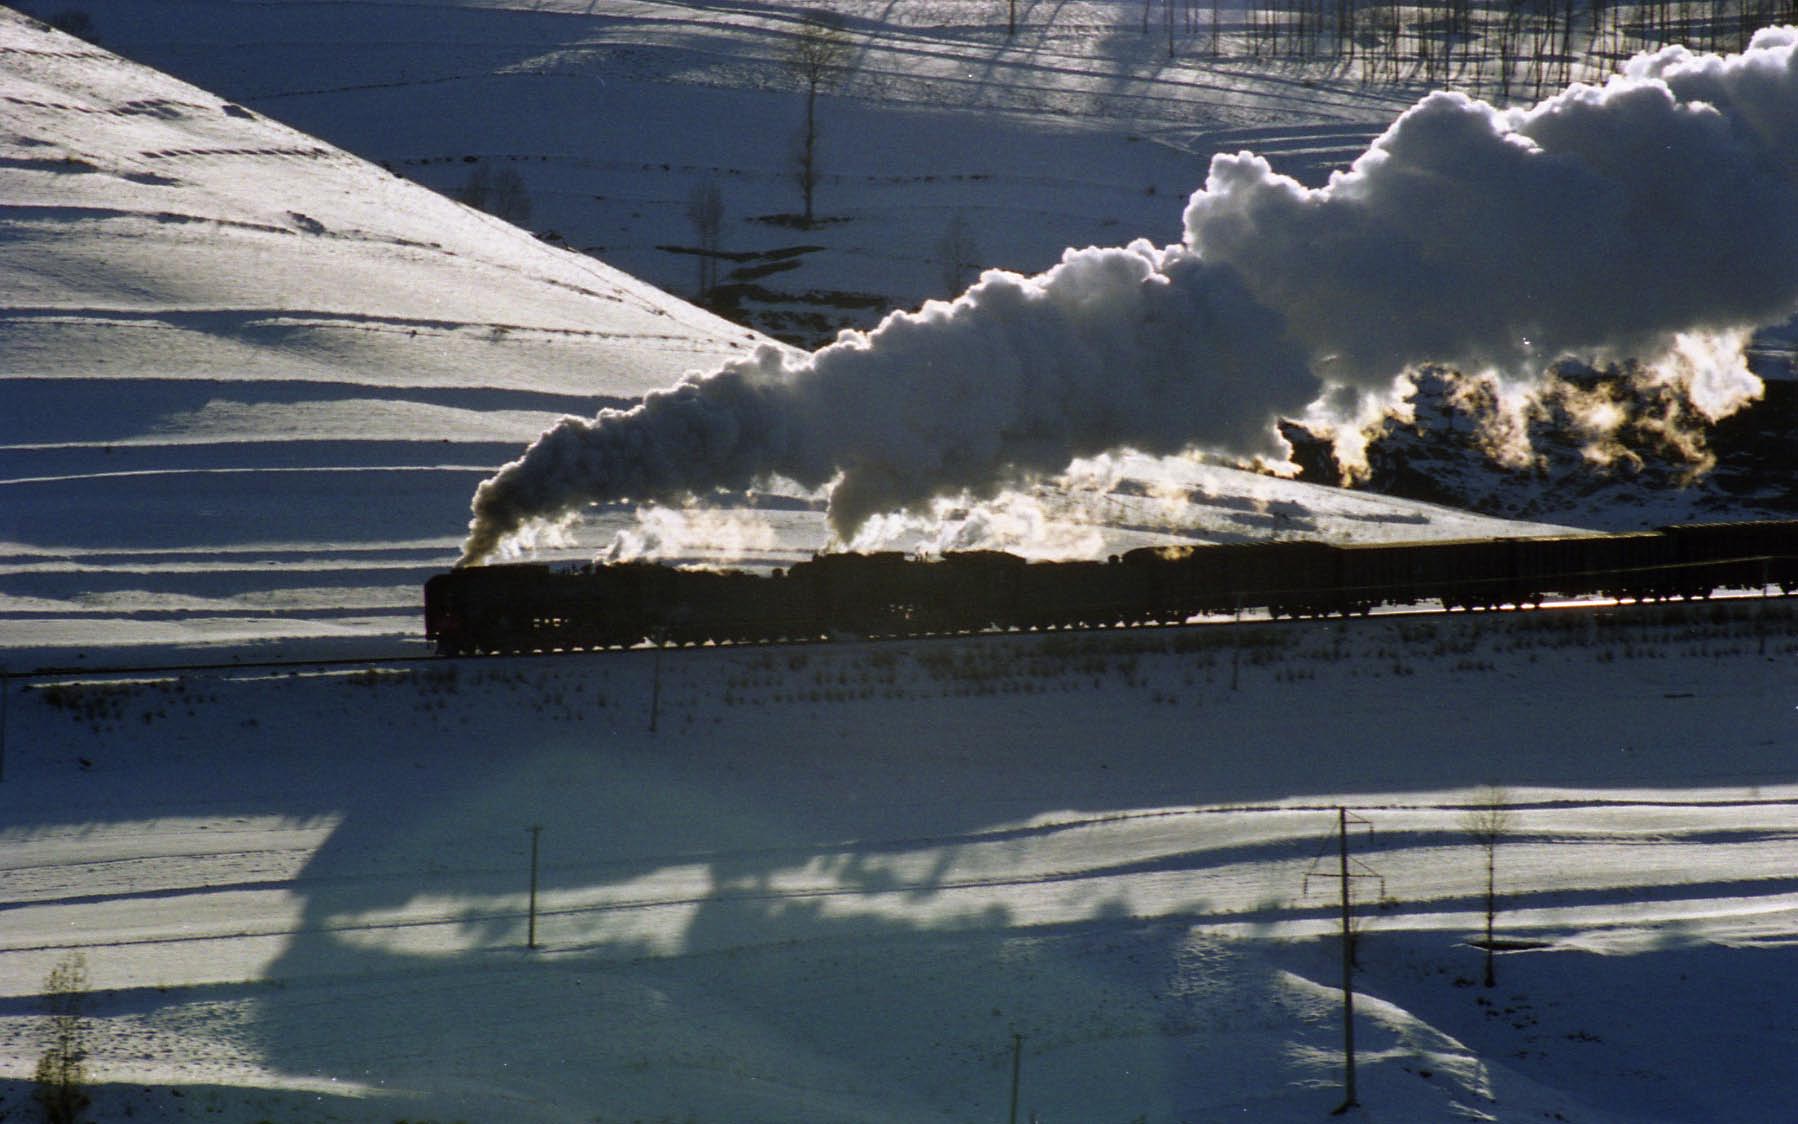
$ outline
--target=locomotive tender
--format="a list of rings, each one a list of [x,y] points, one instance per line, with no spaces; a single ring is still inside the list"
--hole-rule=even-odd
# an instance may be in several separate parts
[[[807,641],[848,634],[866,638],[1184,622],[1198,615],[1264,610],[1276,617],[1364,614],[1377,606],[1437,602],[1450,610],[1539,605],[1546,597],[1603,597],[1641,601],[1706,597],[1719,588],[1798,590],[1798,520],[1678,525],[1640,532],[1337,546],[1309,541],[1141,548],[1104,561],[1033,562],[1003,552],[973,551],[919,559],[896,553],[821,555],[767,575],[735,570],[685,570],[641,562],[562,569],[526,563],[461,568],[434,576],[425,584],[425,633],[445,655],[625,647],[647,642],[678,644]]]

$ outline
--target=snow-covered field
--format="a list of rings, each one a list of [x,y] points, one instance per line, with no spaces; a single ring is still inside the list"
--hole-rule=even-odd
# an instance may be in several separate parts
[[[861,16],[856,85],[828,101],[822,227],[804,232],[756,218],[795,210],[789,147],[801,100],[777,59],[791,9],[554,1],[396,4],[92,0],[103,43],[182,76],[180,81],[1,12],[0,18],[0,866],[0,1116],[27,1119],[46,977],[73,950],[87,962],[95,1120],[745,1122],[1002,1120],[1019,1059],[1020,1117],[1045,1124],[1316,1119],[1341,1101],[1335,809],[1354,808],[1360,967],[1356,976],[1361,1114],[1377,1120],[1763,1121],[1790,1115],[1793,1049],[1796,615],[1785,601],[945,641],[446,662],[423,653],[418,586],[457,556],[473,487],[559,414],[621,404],[767,342],[609,267],[685,287],[689,192],[711,175],[726,186],[725,248],[778,255],[807,242],[792,287],[908,303],[947,292],[936,241],[958,213],[972,216],[984,263],[1040,270],[1069,245],[1172,239],[1211,151],[1251,144],[1312,183],[1351,157],[1416,92],[1229,60],[1162,62],[1133,5],[1026,6],[1028,31],[1008,44],[982,11],[937,4]],[[1021,495],[876,525],[870,543],[1100,554],[1147,542],[1307,536],[1352,540],[1529,533],[1535,527],[1181,461],[1122,457]],[[591,510],[556,554],[633,553],[777,565],[824,542],[824,511],[813,497],[757,492],[703,512]],[[456,188],[471,157],[525,171],[539,229],[603,257],[574,255],[399,178]],[[1485,854],[1463,828],[1496,785],[1512,815],[1498,854],[1498,987],[1481,987]],[[527,949],[530,827],[542,828],[536,950]],[[340,655],[409,657],[368,666],[247,664]]]
[[[1358,1084],[1366,1118],[1385,1120],[1745,1121],[1779,1119],[1793,1096],[1794,838],[1798,620],[1784,601],[1702,606],[887,644],[624,653],[574,658],[150,675],[42,677],[10,689],[5,762],[7,918],[0,958],[0,1059],[19,1105],[34,1058],[34,995],[70,948],[87,958],[99,1119],[590,1121],[969,1121],[1007,1118],[1013,1035],[1023,1035],[1020,1109],[1045,1121],[1310,1120],[1340,1101],[1336,805],[1353,808],[1358,939]],[[1504,785],[1513,820],[1498,849],[1498,987],[1480,987],[1484,857],[1462,826],[1489,784]],[[527,950],[530,827],[542,827],[535,951]]]

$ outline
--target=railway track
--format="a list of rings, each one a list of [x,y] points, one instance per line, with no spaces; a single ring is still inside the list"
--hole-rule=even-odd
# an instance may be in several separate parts
[[[1337,624],[1410,618],[1461,619],[1486,615],[1612,611],[1699,609],[1712,603],[1749,601],[1788,602],[1798,595],[1771,587],[1760,590],[1718,590],[1707,598],[1635,601],[1606,598],[1549,599],[1537,604],[1466,610],[1426,604],[1380,606],[1365,614],[1274,617],[1261,610],[1248,610],[1239,616],[1211,614],[1171,623],[1104,624],[1080,627],[1023,628],[911,633],[901,635],[820,637],[772,641],[670,642],[660,646],[666,649],[716,648],[721,650],[839,645],[846,642],[870,643],[927,642],[1002,637],[1045,636],[1083,633],[1100,635],[1126,632],[1243,626],[1303,627],[1320,623]],[[659,646],[648,641],[629,646],[546,647],[518,651],[471,653],[451,657],[428,653],[384,655],[172,660],[163,659],[84,665],[61,664],[22,668],[0,666],[0,682],[43,683],[85,678],[202,673],[334,672],[438,666],[448,659],[474,661],[616,654],[653,650]]]

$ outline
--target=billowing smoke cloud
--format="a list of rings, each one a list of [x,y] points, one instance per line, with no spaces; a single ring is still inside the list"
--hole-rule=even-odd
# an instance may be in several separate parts
[[[1779,321],[1798,307],[1798,28],[1763,30],[1742,56],[1700,56],[1677,47],[1637,58],[1604,87],[1579,86],[1528,109],[1502,110],[1457,94],[1432,94],[1399,118],[1349,170],[1310,190],[1250,154],[1214,158],[1206,185],[1187,204],[1183,245],[1070,251],[1056,268],[1034,278],[993,271],[953,303],[932,303],[798,359],[772,349],[591,420],[565,419],[477,491],[464,562],[483,560],[533,524],[599,499],[670,502],[775,476],[830,490],[830,523],[844,540],[873,514],[926,508],[933,497],[965,492],[982,497],[1063,469],[1073,459],[1124,446],[1155,454],[1198,448],[1237,456],[1280,455],[1274,422],[1322,401],[1363,402],[1389,393],[1398,375],[1426,361],[1527,380],[1560,357],[1656,359],[1676,353],[1680,338],[1737,331]],[[1722,402],[1750,396],[1740,364],[1697,375]]]
[[[1432,94],[1399,119],[1350,169],[1316,191],[1271,174],[1265,161],[1248,154],[1214,160],[1206,188],[1193,197],[1186,212],[1187,243],[1206,260],[1235,266],[1257,298],[1282,311],[1332,383],[1382,384],[1411,364],[1430,361],[1516,372],[1539,368],[1563,354],[1606,356],[1659,354],[1678,331],[1764,325],[1784,318],[1798,302],[1798,33],[1788,29],[1759,36],[1750,53],[1728,59],[1671,49],[1637,59],[1604,88],[1578,87],[1529,109],[1503,111],[1457,94]]]
[[[810,356],[794,357],[767,346],[753,357],[649,395],[631,411],[604,411],[595,419],[565,418],[477,491],[464,561],[480,561],[534,522],[596,499],[674,502],[717,489],[739,489],[774,475],[813,489],[829,485],[831,527],[845,540],[871,515],[925,505],[934,496],[965,492],[981,497],[1065,468],[1074,459],[1124,446],[1167,455],[1197,444],[1253,455],[1280,452],[1271,423],[1279,413],[1303,408],[1321,392],[1302,352],[1286,337],[1279,315],[1250,298],[1236,277],[1183,249],[1137,245],[1069,252],[1059,266],[1034,279],[993,271],[953,303],[932,302],[916,313],[893,314],[871,333],[850,333]]]

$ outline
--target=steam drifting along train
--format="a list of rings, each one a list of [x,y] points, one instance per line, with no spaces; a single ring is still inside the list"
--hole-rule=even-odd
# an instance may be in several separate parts
[[[425,587],[425,632],[443,654],[621,647],[651,641],[675,644],[814,640],[845,634],[871,638],[1018,629],[1050,629],[1181,622],[1198,615],[1262,609],[1277,617],[1360,614],[1379,606],[1438,602],[1451,610],[1535,605],[1550,597],[1605,597],[1640,600],[1707,597],[1716,589],[1776,586],[1786,593],[1798,588],[1798,520],[1672,526],[1645,532],[1339,546],[1307,541],[1138,549],[1106,561],[1033,562],[1001,552],[963,552],[925,560],[896,553],[821,555],[768,575],[742,571],[682,570],[647,562],[560,569],[541,564],[510,564],[463,568],[431,577]]]

